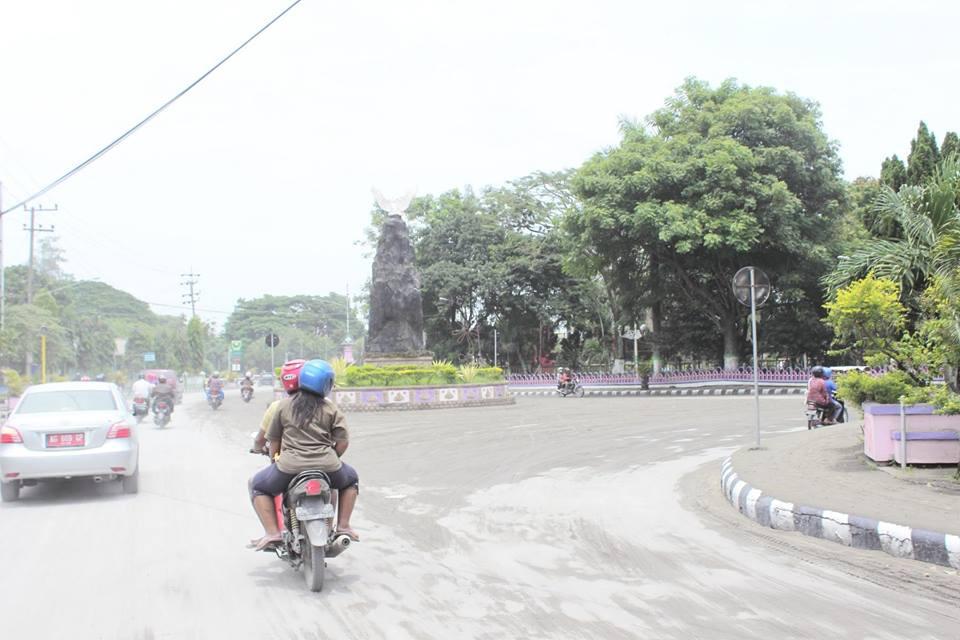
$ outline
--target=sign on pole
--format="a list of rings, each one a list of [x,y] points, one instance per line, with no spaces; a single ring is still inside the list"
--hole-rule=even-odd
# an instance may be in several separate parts
[[[156,356],[155,352],[147,352],[143,354],[143,359],[145,363],[151,363],[156,361]]]
[[[753,357],[753,382],[755,406],[755,437],[756,447],[760,448],[760,421],[759,398],[758,353],[756,310],[758,306],[762,306],[769,298],[771,288],[769,279],[764,272],[751,266],[741,268],[733,277],[733,290],[739,302],[751,308],[752,345]]]

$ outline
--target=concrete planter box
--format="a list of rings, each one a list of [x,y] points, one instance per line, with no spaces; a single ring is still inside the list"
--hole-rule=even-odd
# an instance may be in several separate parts
[[[349,411],[374,411],[431,409],[511,404],[516,402],[508,388],[506,382],[440,386],[374,387],[339,388],[334,391],[333,399],[342,410]]]
[[[899,447],[899,443],[892,434],[900,432],[900,404],[863,403],[864,421],[864,454],[875,462],[892,462]],[[905,407],[906,419],[906,428],[908,432],[956,432],[960,426],[960,416],[935,415],[933,405],[914,405]],[[918,444],[922,444],[920,457],[947,457],[952,455],[953,448],[957,446],[957,442],[951,439],[918,441],[908,435],[907,448],[907,463],[921,463],[925,460],[914,460],[914,451]],[[954,457],[951,461],[956,464],[958,458]]]
[[[906,435],[906,464],[960,464],[960,435],[955,431],[918,432],[908,431]],[[902,450],[900,444],[901,433],[897,431],[892,434],[895,445],[894,450],[894,460],[899,464],[903,462]]]

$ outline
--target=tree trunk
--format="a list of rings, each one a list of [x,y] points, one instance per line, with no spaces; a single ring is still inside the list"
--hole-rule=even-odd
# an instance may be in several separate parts
[[[659,302],[655,302],[651,307],[646,310],[646,322],[651,350],[652,374],[656,376],[660,374],[662,366],[662,360],[661,349],[658,340],[658,334],[660,327],[660,319],[661,311]]]
[[[737,328],[736,316],[730,315],[726,315],[721,319],[724,342],[724,370],[731,370],[739,368],[740,337]]]

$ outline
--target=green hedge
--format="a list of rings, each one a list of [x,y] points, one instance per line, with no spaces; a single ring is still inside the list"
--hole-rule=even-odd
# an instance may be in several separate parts
[[[338,386],[347,387],[387,387],[410,386],[451,385],[466,382],[475,383],[498,382],[504,380],[502,369],[494,367],[470,368],[467,376],[463,376],[463,370],[448,363],[434,363],[433,365],[416,367],[405,365],[389,365],[385,366],[365,365],[347,367],[343,375],[338,377]]]
[[[851,371],[838,376],[837,381],[838,388],[837,393],[840,398],[859,407],[865,402],[873,402],[887,404],[898,404],[902,396],[906,404],[933,404],[937,414],[960,415],[960,396],[952,392],[944,385],[919,386],[903,371],[893,370],[877,376],[858,371]]]

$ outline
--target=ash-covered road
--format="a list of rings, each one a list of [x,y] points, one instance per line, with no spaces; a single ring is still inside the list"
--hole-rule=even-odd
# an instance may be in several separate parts
[[[0,637],[57,639],[374,638],[956,638],[960,633],[957,575],[924,576],[943,569],[758,528],[722,502],[718,487],[720,458],[751,439],[751,398],[524,398],[511,407],[348,415],[353,440],[347,458],[361,474],[361,497],[355,523],[363,541],[329,563],[323,593],[310,594],[300,576],[278,560],[243,547],[259,531],[245,493],[246,480],[265,460],[245,453],[267,399],[261,389],[249,406],[233,391],[216,414],[194,395],[177,409],[170,429],[159,431],[146,423],[141,427],[141,493],[124,496],[118,486],[73,482],[24,489],[21,502],[0,506]],[[796,398],[763,398],[766,433],[803,427],[802,403]]]

